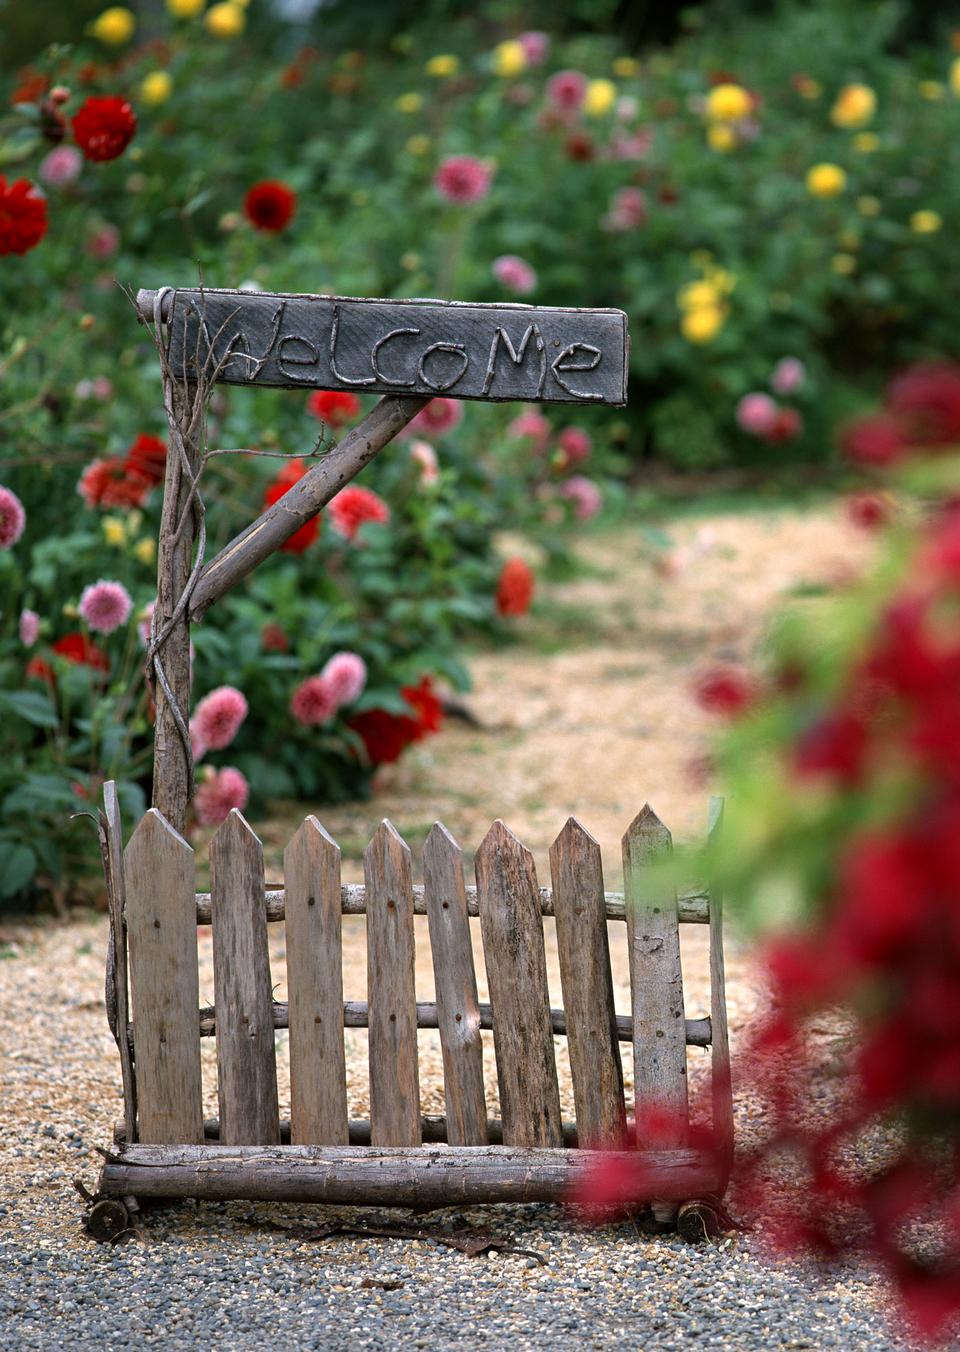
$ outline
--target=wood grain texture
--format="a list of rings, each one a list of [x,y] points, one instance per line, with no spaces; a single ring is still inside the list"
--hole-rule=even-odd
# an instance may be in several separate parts
[[[558,1146],[562,1144],[561,1114],[553,1044],[540,901],[533,857],[500,820],[494,823],[474,856],[486,972],[493,1014],[495,1050],[505,1144],[515,1146]]]
[[[349,1144],[343,1021],[340,867],[340,849],[313,815],[307,817],[284,851],[284,874],[287,900],[285,923],[287,976],[289,1000],[289,1038],[292,1139],[295,1144]]]
[[[550,849],[550,856],[558,951],[578,1132],[582,1147],[622,1144],[625,1121],[624,1093],[605,912],[601,851],[598,843],[575,818],[570,818]]]
[[[190,618],[199,620],[209,607],[284,543],[322,508],[388,444],[428,402],[422,397],[386,397],[331,450],[326,453],[284,496],[235,537],[203,568],[191,597]]]
[[[194,1010],[199,997],[198,956],[195,917],[195,861],[192,849],[155,808],[141,819],[126,849],[123,862],[126,885],[125,913],[129,951],[129,973],[133,1023],[136,1031],[136,1061],[139,1137],[144,1142],[167,1144],[203,1142],[203,1128],[199,1030]]]
[[[420,1116],[415,979],[415,945],[410,851],[391,823],[382,821],[364,854],[364,871],[367,901],[367,926],[370,1110],[373,1145],[403,1146],[420,1144]]]
[[[623,311],[424,300],[390,300],[182,288],[174,294],[169,312],[169,361],[176,375],[193,376],[192,355],[210,353],[221,382],[299,388],[349,389],[369,393],[449,395],[463,399],[625,404],[629,349],[627,321]],[[140,292],[137,303],[152,313],[152,293]]]
[[[214,985],[219,1018],[217,1037],[219,1113],[225,1145],[265,1145],[279,1142],[279,1116],[272,995],[266,925],[262,845],[237,808],[232,810],[210,843]]]
[[[130,1018],[127,923],[125,914],[126,892],[123,862],[123,845],[122,824],[115,781],[109,780],[104,783],[103,831],[105,836],[104,861],[110,923],[107,971],[108,975],[107,1008],[112,1011],[111,1025],[120,1055],[125,1119],[133,1124],[133,1140],[137,1139],[136,1079],[129,1039],[124,1034]]]
[[[634,1070],[636,1114],[642,1122],[644,1108],[654,1105],[670,1115],[671,1126],[662,1137],[665,1145],[684,1146],[688,1138],[688,1101],[683,993],[675,886],[656,875],[655,865],[672,855],[672,835],[647,804],[627,830],[622,843],[627,906],[628,944],[634,1029]]]
[[[725,987],[723,940],[723,897],[719,887],[713,886],[710,892],[710,921],[709,944],[710,955],[712,1048],[711,1063],[712,1117],[714,1131],[725,1171],[724,1186],[732,1164],[734,1140],[732,1089]],[[710,847],[715,847],[722,832],[724,801],[720,796],[711,799],[708,827],[708,842]]]
[[[484,1088],[480,1014],[460,845],[439,821],[432,828],[423,847],[424,890],[435,980],[437,1016],[443,1057],[445,1101],[450,1145],[487,1145],[487,1120]]]
[[[231,1148],[219,1145],[176,1147],[121,1145],[101,1170],[99,1190],[110,1196],[197,1197],[207,1199],[421,1207],[437,1207],[502,1202],[558,1202],[566,1200],[585,1169],[596,1165],[596,1153],[561,1149],[520,1149],[504,1146],[397,1149],[338,1147]],[[716,1192],[717,1172],[699,1152],[687,1150],[659,1150],[644,1157],[644,1181],[658,1197],[686,1200]],[[620,1163],[625,1173],[636,1167],[636,1155],[611,1156],[611,1169]]]
[[[708,894],[702,887],[677,894],[678,919],[683,923],[707,924],[709,920]],[[341,886],[341,905],[343,915],[361,915],[366,913],[365,885],[348,883]],[[272,888],[266,891],[267,918],[271,923],[284,920],[284,889]],[[605,892],[606,919],[614,921],[625,921],[626,916],[624,894],[619,892]],[[210,893],[197,893],[197,924],[210,924]],[[554,916],[553,888],[541,887],[539,892],[542,915]],[[423,885],[415,884],[413,890],[415,915],[427,915],[427,910]],[[471,918],[479,915],[476,885],[469,883],[466,887],[467,909]]]

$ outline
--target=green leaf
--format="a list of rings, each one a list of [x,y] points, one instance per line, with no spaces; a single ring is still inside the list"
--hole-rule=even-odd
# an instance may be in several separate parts
[[[36,870],[36,857],[29,847],[12,840],[0,840],[0,897],[10,897],[21,891],[31,880]]]
[[[58,716],[52,700],[46,692],[33,690],[0,691],[0,712],[8,712],[37,727],[57,727],[59,722]]]

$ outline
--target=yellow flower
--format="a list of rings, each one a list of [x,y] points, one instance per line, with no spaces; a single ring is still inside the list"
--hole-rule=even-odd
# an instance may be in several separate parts
[[[145,537],[140,540],[136,544],[133,551],[136,557],[143,563],[150,566],[155,561],[156,553],[156,545],[153,537]]]
[[[101,526],[106,543],[114,547],[121,548],[126,544],[126,528],[125,523],[121,518],[113,516],[106,516],[102,519]]]
[[[689,283],[682,288],[678,294],[677,301],[681,309],[689,311],[702,308],[718,308],[721,302],[719,290],[712,281],[701,280]]]
[[[930,234],[935,233],[941,229],[943,223],[942,216],[936,211],[929,209],[921,209],[914,212],[910,218],[910,228],[917,234]]]
[[[612,69],[614,74],[619,78],[628,79],[638,75],[640,68],[640,63],[632,57],[621,56],[614,59],[612,63]]]
[[[617,92],[615,84],[611,80],[604,78],[589,80],[582,105],[585,115],[592,117],[603,117],[610,111],[616,100]]]
[[[706,113],[710,120],[720,122],[735,122],[747,117],[752,110],[753,102],[748,92],[742,87],[733,83],[724,83],[716,86],[709,93],[706,100]]]
[[[736,278],[730,271],[721,267],[708,267],[706,270],[708,283],[724,294],[730,294],[736,286]]]
[[[845,129],[861,128],[869,124],[876,112],[876,95],[869,86],[859,83],[853,83],[841,89],[831,110],[831,120],[835,126]]]
[[[737,146],[737,139],[734,131],[729,125],[718,123],[710,123],[707,129],[707,140],[710,147],[715,150],[724,153],[731,151]]]
[[[460,66],[459,58],[455,55],[449,54],[440,54],[432,57],[427,61],[425,69],[428,75],[437,78],[448,78],[454,76],[458,73]]]
[[[423,98],[421,94],[417,92],[409,92],[399,95],[394,103],[398,111],[407,114],[414,114],[421,109],[423,102]]]
[[[844,191],[846,184],[846,173],[842,168],[832,163],[822,162],[811,167],[806,176],[806,186],[811,195],[823,199],[835,197]]]
[[[686,311],[681,322],[681,330],[684,337],[690,342],[699,344],[712,341],[723,325],[725,314],[720,304],[711,306],[702,306]]]
[[[512,78],[517,76],[525,70],[528,64],[526,53],[522,44],[516,40],[507,40],[500,43],[492,50],[492,69],[496,75],[506,78]]]
[[[880,145],[880,139],[876,134],[869,132],[859,132],[853,139],[853,144],[856,149],[863,153],[871,153],[877,150]]]
[[[142,101],[149,105],[157,105],[167,101],[172,91],[172,78],[166,70],[157,70],[148,74],[141,83],[140,92]]]
[[[882,204],[879,199],[871,195],[863,195],[857,199],[856,205],[858,210],[862,215],[871,217],[879,214],[882,208]]]
[[[415,156],[422,156],[428,153],[430,146],[430,138],[422,134],[415,134],[408,138],[406,145],[407,152]]]
[[[166,7],[171,16],[178,19],[189,19],[197,17],[204,9],[207,0],[166,0]]]
[[[136,16],[127,8],[120,6],[114,6],[104,10],[92,24],[90,31],[98,39],[108,45],[118,46],[128,42],[133,35],[136,27]]]
[[[931,80],[922,80],[918,86],[918,91],[923,98],[928,100],[935,101],[943,98],[945,91],[944,85],[941,81]]]
[[[207,11],[204,20],[205,27],[215,37],[226,39],[237,37],[244,31],[246,17],[243,8],[234,0],[221,0]]]
[[[837,274],[843,276],[848,276],[856,270],[857,262],[856,258],[852,254],[841,252],[834,255],[831,260],[831,268]]]
[[[796,79],[796,87],[801,96],[809,100],[814,100],[820,97],[823,91],[820,83],[811,77],[801,76]]]
[[[949,82],[951,90],[954,94],[960,96],[960,56],[951,63],[949,71]]]

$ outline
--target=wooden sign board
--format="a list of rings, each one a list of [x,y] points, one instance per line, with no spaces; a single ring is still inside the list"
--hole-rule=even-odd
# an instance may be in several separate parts
[[[172,291],[163,316],[168,323],[168,356],[174,374],[190,378],[198,361],[218,368],[217,379],[226,383],[345,390],[359,393],[432,396],[448,395],[459,399],[623,405],[626,401],[629,343],[626,314],[615,309],[577,309],[422,300],[382,300],[202,289]],[[140,292],[140,311],[149,313],[154,294]]]

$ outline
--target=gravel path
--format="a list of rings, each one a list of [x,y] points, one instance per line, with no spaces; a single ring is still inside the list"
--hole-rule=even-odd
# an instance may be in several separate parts
[[[473,1259],[431,1242],[339,1236],[308,1241],[270,1227],[318,1225],[333,1213],[307,1208],[190,1203],[150,1214],[140,1238],[111,1248],[84,1237],[73,1177],[96,1181],[98,1145],[108,1145],[120,1109],[119,1066],[101,1007],[105,920],[89,915],[59,926],[7,925],[0,934],[0,1062],[4,1103],[0,1144],[0,1348],[254,1348],[427,1347],[431,1348],[678,1347],[906,1349],[886,1328],[881,1287],[866,1273],[851,1271],[822,1283],[798,1266],[770,1267],[760,1255],[758,1234],[736,1234],[697,1248],[626,1225],[590,1230],[556,1207],[479,1208],[430,1216],[430,1224],[464,1219],[543,1259],[501,1252]],[[746,655],[776,592],[857,553],[833,516],[729,519],[683,526],[678,535],[690,561],[709,555],[709,581],[680,572],[669,605],[656,597],[649,566],[632,540],[591,544],[591,560],[609,574],[557,591],[562,603],[589,608],[596,626],[588,647],[548,655],[549,627],[540,630],[543,651],[518,650],[477,659],[475,706],[486,723],[508,718],[511,728],[487,734],[453,729],[384,783],[384,798],[370,805],[322,815],[345,849],[345,874],[357,877],[359,852],[377,816],[388,812],[414,843],[417,821],[440,811],[470,847],[500,809],[534,851],[539,866],[567,811],[577,811],[600,839],[614,887],[618,840],[631,814],[647,796],[682,838],[700,815],[681,763],[704,747],[705,724],[677,690],[705,655]],[[763,995],[743,949],[728,945],[728,997],[734,1042]],[[706,935],[686,926],[684,964],[688,1016],[707,1012]],[[421,1034],[423,1110],[442,1111],[442,1082],[437,1035]],[[365,1036],[351,1032],[347,1041],[351,1114],[366,1115]],[[345,994],[364,997],[362,924],[345,925]],[[623,926],[610,926],[618,1009],[629,1009]],[[272,926],[271,961],[279,999],[284,997],[283,927]],[[272,868],[290,831],[289,815],[263,831]],[[418,935],[418,999],[432,997],[428,948]],[[214,1046],[203,1047],[206,1111],[215,1111]],[[212,999],[209,936],[201,933],[201,1000]],[[556,1042],[565,1117],[573,1108],[563,1041]],[[553,1004],[560,1004],[552,930],[546,927]],[[748,1136],[756,1109],[738,1101],[738,1132]],[[289,1101],[283,1035],[278,1040],[282,1104]],[[485,1047],[490,1109],[496,1104],[493,1058]],[[603,699],[583,705],[590,679],[602,681]],[[706,1057],[691,1050],[691,1079],[703,1073]],[[643,660],[623,658],[644,634]],[[503,712],[503,683],[516,694]],[[623,717],[633,710],[628,740]]]

